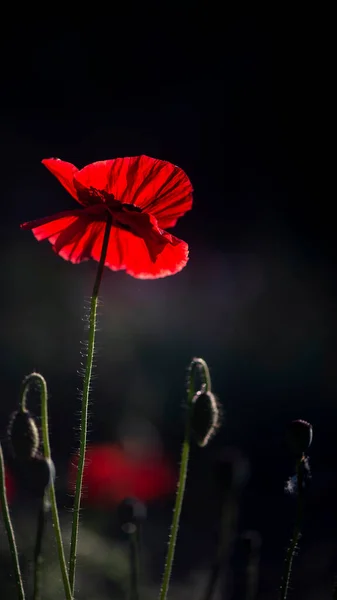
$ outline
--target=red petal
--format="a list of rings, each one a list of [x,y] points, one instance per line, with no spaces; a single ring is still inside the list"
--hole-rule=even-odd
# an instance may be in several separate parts
[[[86,452],[86,462],[84,471],[83,486],[85,491],[83,500],[90,505],[111,506],[121,501],[126,496],[131,495],[130,484],[130,479],[132,474],[132,470],[127,461],[122,450],[116,446],[111,444],[103,444],[101,445],[89,445]],[[69,476],[69,486],[72,493],[74,490],[76,479],[78,460],[78,455],[71,460]]]
[[[160,227],[166,227],[174,225],[177,219],[191,209],[192,203],[192,193],[193,189],[190,181],[182,169],[168,162],[142,155],[137,157],[121,158],[93,163],[76,172],[74,179],[79,188],[93,188],[113,194],[116,200],[129,204],[134,204],[157,217]]]
[[[136,461],[130,459],[121,448],[114,444],[103,444],[101,445],[89,445],[86,452],[86,464],[84,470],[83,486],[85,491],[83,500],[88,504],[94,506],[112,506],[129,496],[133,496],[143,501],[149,501],[172,492],[176,487],[176,472],[166,460],[149,459]],[[75,485],[78,463],[78,456],[74,456],[71,462],[69,474],[69,487],[72,493]]]
[[[159,228],[155,217],[145,213],[121,213],[117,214],[122,226],[131,226],[133,233],[117,226],[112,226],[105,265],[113,270],[124,269],[129,274],[137,278],[150,279],[163,277],[177,273],[185,266],[188,260],[188,245],[184,242]],[[42,219],[22,224],[22,229],[31,229],[34,235],[39,241],[47,239],[53,246],[54,251],[66,260],[76,263],[93,258],[96,262],[100,260],[105,228],[105,205],[98,205],[91,208],[64,212]]]
[[[165,244],[155,258],[151,255],[151,245],[149,246],[144,239],[122,229],[114,228],[111,231],[106,261],[105,265],[113,270],[125,269],[128,274],[136,278],[145,279],[152,279],[164,277],[174,274],[182,270],[188,260],[188,245],[184,242],[166,232],[162,233],[162,240]],[[94,256],[95,260],[99,260],[99,252]]]
[[[175,491],[177,484],[177,478],[175,470],[165,461],[153,459],[139,465],[135,464],[133,466],[134,470],[133,475],[133,486],[132,495],[140,500],[147,502],[169,494]]]
[[[31,229],[34,235],[39,241],[48,239],[56,253],[66,260],[76,263],[87,260],[92,257],[93,253],[100,255],[102,246],[105,226],[105,221],[93,220],[92,216],[92,212],[83,210],[76,211],[68,211],[43,219],[26,223],[20,226],[24,229]]]
[[[73,164],[61,160],[56,158],[42,160],[42,162],[60,182],[67,191],[78,201],[82,204],[82,203],[79,199],[78,194],[74,185],[74,175],[78,170]]]
[[[6,466],[5,471],[5,481],[6,495],[8,504],[10,504],[12,501],[14,497],[15,493],[15,481],[13,476]],[[1,507],[0,510],[1,512]]]
[[[39,241],[47,238],[51,235],[57,233],[75,221],[77,217],[83,215],[83,210],[78,210],[72,211],[65,211],[52,216],[24,223],[19,226],[23,229],[32,230],[35,236]]]

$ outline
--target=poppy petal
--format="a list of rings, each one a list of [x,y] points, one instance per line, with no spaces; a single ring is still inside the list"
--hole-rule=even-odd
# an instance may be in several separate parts
[[[130,275],[136,278],[143,279],[152,279],[164,277],[175,274],[184,268],[188,260],[188,245],[184,242],[168,233],[163,231],[162,240],[164,243],[160,252],[153,258],[151,251],[151,245],[144,239],[122,229],[114,228],[111,231],[106,260],[104,265],[113,270],[118,270],[123,269]],[[93,258],[99,261],[99,251]]]
[[[97,161],[86,166],[82,169],[77,171],[74,178],[74,184],[77,190],[88,189],[92,188],[99,191],[104,191],[110,194],[115,194],[116,190],[118,187],[118,180],[120,175],[117,163],[118,161],[122,161],[125,159],[110,159],[112,160]],[[121,198],[115,198],[121,201]]]
[[[173,226],[179,217],[192,208],[192,193],[193,189],[189,179],[182,169],[168,162],[142,155],[137,157],[120,158],[93,163],[74,173],[74,184],[79,192],[84,188],[93,188],[113,195],[116,200],[128,204],[133,204],[157,217],[160,227]]]
[[[129,274],[137,278],[146,279],[163,277],[177,273],[185,266],[188,260],[188,245],[184,242],[167,232],[160,229],[155,218],[147,213],[120,213],[118,217],[122,222],[111,229],[105,265],[113,270],[124,269]],[[21,228],[31,230],[37,240],[41,241],[47,239],[52,245],[55,252],[65,259],[75,264],[93,258],[96,262],[100,260],[105,228],[105,218],[104,207],[99,206],[83,210],[67,211],[52,216],[22,224]]]
[[[83,210],[70,211],[68,210],[51,216],[32,221],[26,222],[20,225],[20,228],[26,230],[32,230],[37,240],[41,241],[42,240],[47,239],[52,235],[58,233],[74,222],[77,218],[83,214]]]
[[[78,211],[68,211],[46,218],[26,223],[20,226],[24,229],[31,229],[37,240],[41,241],[47,239],[52,244],[54,251],[66,260],[76,263],[87,260],[92,257],[92,253],[96,254],[100,256],[104,234],[105,224],[104,220],[92,220],[91,211],[76,210]]]
[[[103,444],[99,445],[89,445],[86,452],[86,461],[83,480],[84,493],[83,500],[89,506],[114,506],[127,497],[137,497],[140,501],[148,502],[171,493],[176,489],[176,483],[177,479],[175,470],[168,461],[155,458],[135,461],[130,459],[124,451],[115,444]],[[76,479],[78,464],[78,456],[74,456],[70,464],[69,477],[69,489],[73,493]]]
[[[171,465],[168,462],[160,460],[152,460],[145,463],[138,464],[133,464],[133,495],[140,500],[145,501],[150,501],[174,492],[177,485],[177,476],[175,471]]]
[[[67,191],[79,202],[83,204],[80,200],[76,189],[74,183],[74,176],[78,169],[72,164],[68,162],[61,160],[57,158],[52,158],[48,159],[43,159],[42,164],[47,167],[52,174],[56,177]]]

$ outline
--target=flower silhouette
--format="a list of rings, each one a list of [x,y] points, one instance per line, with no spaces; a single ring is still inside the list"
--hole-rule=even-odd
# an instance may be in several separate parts
[[[70,163],[54,158],[41,161],[58,179],[65,188],[82,207],[78,209],[65,211],[52,216],[21,224],[21,228],[31,230],[38,241],[49,239],[55,252],[75,264],[91,258],[99,262],[107,217],[111,216],[112,224],[105,263],[112,270],[124,270],[130,275],[137,278],[157,278],[175,274],[185,266],[188,260],[188,244],[164,230],[175,225],[178,218],[184,215],[192,206],[192,185],[185,172],[171,163],[141,155],[142,156],[101,161],[90,164],[80,170]]]

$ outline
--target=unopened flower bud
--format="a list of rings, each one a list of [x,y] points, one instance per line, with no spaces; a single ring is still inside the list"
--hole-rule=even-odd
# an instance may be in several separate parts
[[[55,477],[55,468],[52,460],[44,458],[42,455],[37,454],[32,458],[28,460],[21,460],[15,462],[16,475],[19,483],[24,490],[36,498],[43,498],[45,492],[51,482]]]
[[[196,393],[192,400],[191,413],[191,426],[194,437],[198,445],[202,447],[206,446],[215,433],[219,425],[220,415],[219,407],[215,396],[210,392],[201,390]]]
[[[38,429],[34,420],[31,416],[28,410],[20,410],[15,412],[12,417],[9,425],[8,432],[13,451],[16,457],[23,460],[31,458],[35,456],[38,450],[39,444],[39,434]]]
[[[289,426],[287,431],[286,438],[288,445],[290,449],[296,456],[300,456],[306,453],[310,446],[312,442],[313,434],[313,429],[311,424],[303,420],[293,420]]]

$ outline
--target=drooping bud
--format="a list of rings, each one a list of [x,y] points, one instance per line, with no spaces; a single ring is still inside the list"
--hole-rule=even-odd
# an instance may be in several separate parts
[[[31,416],[28,410],[24,409],[15,412],[12,417],[8,429],[8,433],[14,454],[18,458],[22,460],[33,458],[36,454],[38,450],[40,441],[39,440],[39,434],[38,429],[34,420]]]
[[[192,400],[191,409],[191,426],[194,437],[197,443],[201,447],[205,447],[216,432],[220,421],[220,410],[216,398],[212,392],[208,391],[200,390],[195,395]]]
[[[22,490],[24,490],[35,498],[43,498],[44,494],[51,482],[55,477],[55,468],[51,459],[47,459],[37,453],[32,459],[16,461],[14,463],[16,478]]]
[[[286,439],[288,446],[290,450],[295,456],[299,457],[307,452],[312,442],[313,436],[313,429],[311,424],[303,420],[294,420],[289,424],[286,434]]]

